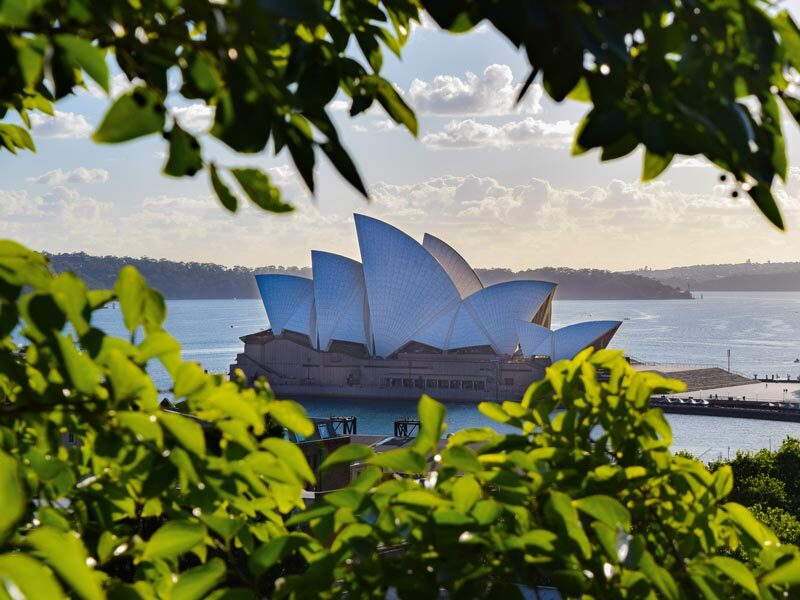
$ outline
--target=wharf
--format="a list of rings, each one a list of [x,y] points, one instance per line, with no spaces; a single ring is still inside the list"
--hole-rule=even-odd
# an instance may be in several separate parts
[[[663,396],[650,398],[650,406],[661,408],[666,414],[676,414],[697,415],[792,422],[800,423],[800,402],[776,402],[749,400],[685,398]]]

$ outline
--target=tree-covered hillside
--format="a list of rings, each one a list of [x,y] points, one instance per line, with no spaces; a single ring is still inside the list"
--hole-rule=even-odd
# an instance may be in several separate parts
[[[698,291],[800,291],[800,262],[777,262],[757,263],[749,262],[734,264],[715,264],[684,266],[658,270],[644,269],[630,272],[654,279],[667,286]]]
[[[178,262],[161,259],[102,256],[91,256],[84,253],[49,254],[56,272],[72,271],[82,278],[91,289],[105,289],[111,287],[120,269],[126,265],[133,265],[169,299],[240,298],[257,298],[258,294],[253,275],[261,273],[283,273],[311,277],[311,268],[304,267],[267,266],[253,269],[239,266],[229,267],[211,263]],[[688,297],[687,293],[664,285],[656,280],[637,275],[590,269],[545,268],[515,272],[509,269],[477,269],[478,275],[486,285],[517,279],[540,279],[559,283],[557,299],[667,299]]]

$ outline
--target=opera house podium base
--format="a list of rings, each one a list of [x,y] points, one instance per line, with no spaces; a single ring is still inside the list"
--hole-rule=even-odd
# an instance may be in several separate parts
[[[266,377],[277,395],[284,398],[408,399],[417,400],[424,392],[442,401],[474,403],[485,401],[519,400],[531,383],[543,377],[545,368],[551,362],[548,357],[497,356],[488,348],[477,348],[452,352],[445,352],[413,343],[387,358],[369,357],[364,348],[348,344],[324,352],[314,349],[306,336],[286,331],[276,338],[270,330],[242,337],[246,347],[231,366],[231,373],[240,368],[251,382],[261,376]]]

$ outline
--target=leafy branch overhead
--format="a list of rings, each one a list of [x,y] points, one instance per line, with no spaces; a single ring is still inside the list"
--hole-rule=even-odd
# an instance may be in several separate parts
[[[771,185],[786,176],[787,164],[781,117],[783,111],[800,120],[800,30],[779,3],[768,0],[559,0],[486,2],[481,0],[247,0],[209,2],[198,0],[69,0],[63,3],[11,0],[0,5],[0,54],[7,71],[0,81],[0,105],[19,114],[23,126],[8,122],[0,125],[0,143],[10,151],[35,148],[28,132],[31,110],[53,114],[53,103],[74,92],[86,75],[108,92],[110,60],[137,86],[116,100],[93,136],[96,141],[114,143],[160,132],[169,143],[169,157],[163,171],[172,176],[193,176],[205,167],[223,207],[235,211],[241,192],[265,210],[290,210],[265,173],[242,175],[242,170],[211,164],[196,136],[179,127],[167,108],[169,78],[180,74],[179,96],[214,109],[214,122],[208,134],[241,154],[287,150],[306,185],[314,192],[314,170],[319,149],[345,179],[366,196],[366,190],[354,163],[341,142],[326,107],[338,93],[351,97],[350,116],[358,115],[377,102],[390,117],[416,135],[417,119],[389,81],[380,75],[385,48],[399,56],[413,24],[425,9],[442,27],[454,32],[467,31],[485,19],[526,54],[532,69],[522,91],[539,79],[555,102],[570,99],[591,104],[575,138],[574,154],[599,147],[602,160],[616,159],[644,146],[643,179],[652,179],[665,170],[676,155],[701,155],[732,175],[737,185],[774,225],[784,227]]]
[[[331,0],[244,0],[240,2],[110,0],[102,2],[71,0],[65,3],[11,1],[0,4],[0,59],[11,69],[0,81],[0,102],[5,112],[16,111],[26,127],[8,123],[0,126],[0,141],[7,150],[35,149],[29,133],[31,110],[54,115],[53,103],[85,86],[85,75],[109,93],[109,63],[113,61],[135,86],[116,99],[92,137],[99,143],[118,143],[158,133],[168,142],[168,157],[163,172],[174,177],[193,176],[207,166],[212,185],[224,207],[236,211],[240,194],[229,186],[235,181],[244,195],[265,210],[280,212],[291,210],[265,172],[249,168],[226,168],[209,162],[197,137],[180,126],[167,108],[172,99],[168,81],[180,74],[180,97],[213,108],[215,122],[208,133],[239,154],[263,153],[269,143],[275,155],[286,148],[309,190],[314,191],[314,169],[319,149],[346,180],[366,197],[366,189],[352,159],[344,148],[326,107],[339,91],[353,98],[350,115],[360,114],[377,101],[390,117],[416,135],[417,120],[390,82],[380,76],[382,46],[399,55],[419,8],[409,0],[387,0],[379,4],[365,0],[344,0],[336,4]]]

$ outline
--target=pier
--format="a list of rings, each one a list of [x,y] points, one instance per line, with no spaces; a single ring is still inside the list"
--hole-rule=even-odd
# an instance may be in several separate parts
[[[800,402],[776,402],[751,400],[686,398],[661,396],[651,398],[649,406],[661,408],[666,414],[676,414],[697,415],[754,419],[800,423]]]

